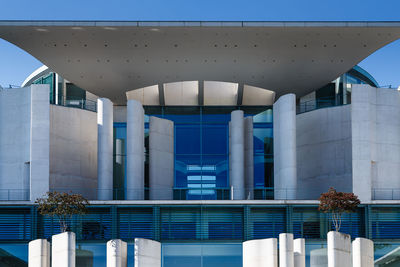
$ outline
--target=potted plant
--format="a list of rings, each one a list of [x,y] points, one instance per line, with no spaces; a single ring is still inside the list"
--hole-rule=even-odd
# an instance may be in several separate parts
[[[54,191],[52,192],[47,192],[43,198],[39,198],[34,202],[38,204],[38,210],[41,215],[46,215],[57,218],[60,225],[60,229],[61,233],[66,232],[69,228],[69,222],[73,215],[82,215],[87,213],[88,211],[86,206],[89,204],[87,199],[85,199],[82,195],[78,194],[74,194],[64,193]]]

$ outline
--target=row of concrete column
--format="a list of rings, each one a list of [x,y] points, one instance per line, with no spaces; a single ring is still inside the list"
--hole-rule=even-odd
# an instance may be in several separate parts
[[[279,235],[279,265],[278,262],[278,243],[276,238],[254,240],[250,240],[243,243],[243,267],[306,267],[305,256],[306,256],[305,245],[305,240],[301,238],[293,240],[293,234],[283,233]],[[327,249],[322,249],[312,250],[310,254],[310,267],[374,267],[374,246],[371,240],[363,238],[356,238],[351,244],[351,236],[337,232],[328,232]]]
[[[150,117],[149,128],[149,167],[150,199],[172,199],[174,175],[174,126],[172,121],[167,120],[154,117]],[[127,105],[127,129],[126,152],[126,199],[131,200],[144,200],[144,168],[146,152],[144,145],[144,109],[140,102],[133,100],[128,100]],[[113,105],[111,101],[102,97],[98,101],[98,200],[112,200],[113,196]]]
[[[29,249],[28,266],[31,267],[76,267],[76,245],[75,234],[71,231],[52,236],[52,245],[45,239],[40,239],[34,240],[29,243]],[[139,238],[134,239],[134,267],[161,267],[161,244],[156,241]],[[106,255],[107,267],[127,267],[127,243],[119,239],[114,239],[107,242],[107,250]],[[50,263],[50,254],[51,256],[51,266]]]
[[[274,105],[274,167],[275,199],[296,199],[297,182],[296,159],[296,125],[295,94],[288,94],[279,98]],[[229,169],[231,193],[231,198],[240,200],[253,198],[254,176],[253,123],[252,117],[244,117],[243,111],[236,110],[231,113],[231,120],[229,124]],[[150,199],[172,199],[174,179],[174,126],[172,121],[151,117],[149,129],[149,169]],[[144,135],[144,110],[142,104],[135,100],[127,100],[127,125],[126,156],[127,167],[126,172],[126,200],[144,200],[144,166],[145,158]],[[113,184],[113,105],[111,101],[101,97],[98,101],[98,200],[112,200]]]

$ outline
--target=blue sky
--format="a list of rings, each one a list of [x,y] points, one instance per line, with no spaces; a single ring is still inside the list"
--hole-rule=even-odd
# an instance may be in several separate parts
[[[52,0],[0,0],[0,20],[162,20],[181,20],[255,21],[400,21],[400,0],[266,0],[141,0]],[[20,85],[23,81],[32,71],[41,66],[41,63],[31,56],[13,45],[0,39],[0,85],[6,88],[9,84]],[[374,76],[380,85],[391,85],[395,87],[400,86],[400,41],[396,41],[376,52],[359,64]]]

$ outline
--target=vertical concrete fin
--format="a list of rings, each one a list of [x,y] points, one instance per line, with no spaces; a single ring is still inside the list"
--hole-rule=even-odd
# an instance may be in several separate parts
[[[233,189],[233,199],[245,199],[244,164],[244,112],[240,110],[236,110],[231,113],[231,119],[229,127],[229,149],[230,177],[230,181],[231,189]]]
[[[297,173],[296,150],[296,98],[294,94],[288,94],[280,97],[273,106],[273,119],[274,125],[273,129],[274,143],[274,191],[275,199],[296,199],[297,183]]]
[[[75,267],[76,263],[76,240],[75,233],[71,232],[66,232],[59,234],[52,236],[52,266],[63,267]]]
[[[107,242],[107,267],[126,267],[127,265],[127,243],[119,239],[114,239]]]
[[[328,232],[327,241],[328,263],[328,267],[352,267],[351,248],[351,239],[350,235],[349,235],[334,231]]]
[[[126,199],[131,200],[144,200],[144,164],[145,160],[144,137],[144,110],[142,104],[135,100],[127,100],[127,157],[126,155],[127,164],[126,183],[127,189]]]
[[[243,242],[242,246],[243,254],[242,252],[243,263],[243,267],[266,267],[264,266],[273,267],[278,267],[278,263],[277,240],[276,238],[272,238],[268,239],[263,239],[251,240]]]
[[[149,181],[150,199],[155,200],[169,200],[173,199],[174,173],[174,125],[173,121],[168,120],[155,117],[150,117],[149,130]]]
[[[38,197],[42,197],[45,193],[49,191],[49,177],[50,163],[49,159],[50,149],[50,116],[49,93],[49,85],[31,85],[31,118],[30,141],[30,197],[31,201],[35,201]]]
[[[245,183],[246,193],[245,198],[248,199],[254,199],[254,154],[253,131],[253,117],[246,117],[244,120],[244,124],[245,128],[244,133],[245,142],[244,140],[245,148],[245,158],[244,156],[245,162]]]
[[[161,243],[159,242],[147,239],[139,238],[135,238],[134,245],[134,258],[135,256],[134,262],[135,260],[134,266],[137,267],[161,267]]]
[[[98,161],[97,165],[98,175],[98,196],[97,196],[99,200],[113,200],[113,103],[109,99],[103,98],[99,98],[97,101],[97,115],[98,137]]]
[[[294,267],[294,261],[293,238],[293,234],[289,233],[282,233],[280,234],[279,235],[279,266],[282,267]]]
[[[353,263],[352,267],[373,267],[374,265],[374,245],[373,241],[368,239],[362,238],[356,238],[352,243],[352,253]]]
[[[35,239],[37,240],[30,241],[29,244],[29,252],[28,263],[28,267],[50,267],[50,243],[45,239]]]
[[[305,239],[303,238],[299,238],[294,240],[293,253],[294,251],[294,267],[305,267],[305,258],[306,254],[305,247]]]

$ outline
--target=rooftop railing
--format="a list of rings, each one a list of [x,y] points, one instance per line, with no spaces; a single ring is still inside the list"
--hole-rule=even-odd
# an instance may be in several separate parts
[[[0,201],[25,201],[30,200],[30,190],[28,189],[0,189]]]
[[[296,109],[297,114],[299,114],[322,108],[338,106],[342,105],[344,104],[338,104],[334,97],[322,97],[324,98],[319,98],[299,103],[296,107],[297,111]]]
[[[97,111],[97,101],[93,100],[81,99],[72,99],[64,98],[63,100],[58,102],[56,105],[60,105],[61,106],[77,108],[95,112]],[[56,103],[52,103],[50,104],[54,104]]]

